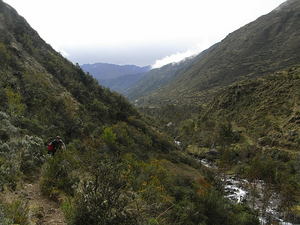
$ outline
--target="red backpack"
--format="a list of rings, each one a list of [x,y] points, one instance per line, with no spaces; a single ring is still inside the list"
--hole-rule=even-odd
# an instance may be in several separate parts
[[[53,151],[54,149],[54,144],[53,146],[52,142],[50,142],[47,147],[48,151]]]

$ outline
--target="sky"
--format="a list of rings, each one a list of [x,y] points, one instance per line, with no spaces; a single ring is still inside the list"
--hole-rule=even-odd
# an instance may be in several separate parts
[[[117,64],[133,64],[141,66],[150,65],[156,68],[168,63],[180,61],[185,57],[197,54],[226,37],[229,33],[254,20],[260,16],[266,14],[286,0],[163,0],[32,0],[3,0],[18,11],[40,35],[50,45],[74,63],[83,64],[101,62]]]

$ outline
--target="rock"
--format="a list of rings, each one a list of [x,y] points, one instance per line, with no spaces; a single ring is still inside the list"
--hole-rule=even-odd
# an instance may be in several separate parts
[[[176,141],[175,139],[174,143],[179,146],[181,145],[181,142],[180,141]]]
[[[170,122],[165,126],[169,127],[173,125],[173,124],[174,123]]]

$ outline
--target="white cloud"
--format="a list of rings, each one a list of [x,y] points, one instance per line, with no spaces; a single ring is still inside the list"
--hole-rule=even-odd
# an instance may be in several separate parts
[[[157,60],[156,61],[152,66],[152,68],[159,68],[165,65],[172,63],[180,62],[181,61],[188,57],[194,56],[195,55],[200,52],[194,50],[189,50],[185,52],[179,52],[169,56],[167,56],[161,59]]]
[[[186,45],[186,49],[204,38],[217,41],[223,38],[230,32],[255,19],[261,15],[267,13],[285,0],[254,0],[250,1],[232,0],[142,0],[47,0],[40,1],[36,0],[3,0],[10,4],[38,31],[42,38],[52,45],[60,46],[65,49],[86,49],[103,48],[118,49],[126,46],[130,52],[130,46],[147,46],[152,49],[155,43],[162,43],[175,41],[182,42],[192,40],[199,40]],[[176,57],[176,61],[178,57],[189,53],[179,52]],[[140,54],[147,54],[146,51]],[[191,48],[192,53],[195,51]],[[173,50],[179,50],[179,48]]]
[[[165,65],[172,63],[176,63],[181,61],[189,57],[195,56],[212,45],[215,41],[216,40],[212,40],[210,41],[206,40],[201,43],[197,44],[194,48],[188,49],[187,51],[179,52],[176,53],[165,57],[161,59],[156,60],[154,64],[153,63],[152,68],[159,68]]]

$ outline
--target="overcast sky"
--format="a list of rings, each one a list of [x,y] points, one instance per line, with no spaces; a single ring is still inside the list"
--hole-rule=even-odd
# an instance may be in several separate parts
[[[16,9],[46,41],[72,61],[82,64],[87,63],[103,62],[121,64],[151,65],[160,66],[200,52],[215,43],[222,40],[227,34],[271,11],[286,0],[163,0],[43,0],[3,0]]]

